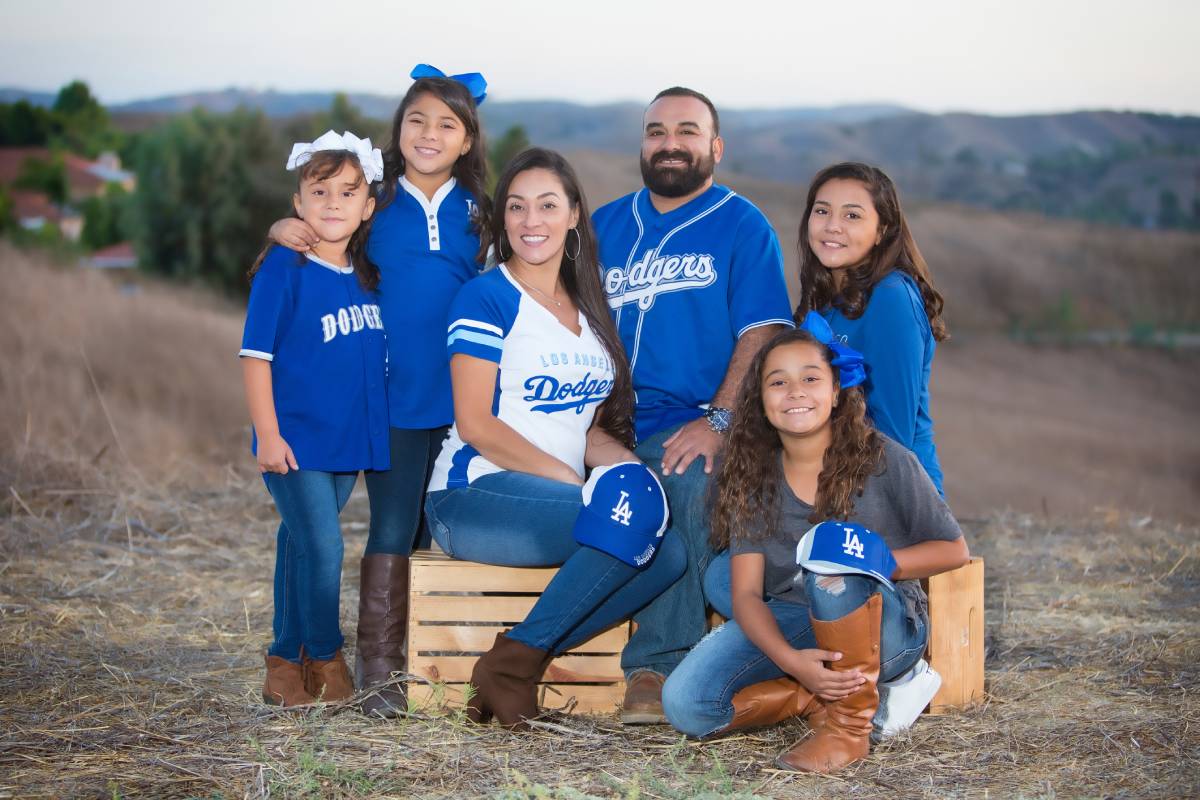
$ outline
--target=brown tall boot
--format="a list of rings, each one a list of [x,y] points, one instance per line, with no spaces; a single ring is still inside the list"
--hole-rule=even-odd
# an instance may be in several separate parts
[[[316,698],[325,702],[339,702],[353,697],[354,691],[352,679],[341,650],[337,650],[333,657],[327,660],[309,659],[306,663],[308,671],[308,687],[311,694]]]
[[[822,773],[832,773],[868,755],[872,722],[879,700],[877,685],[880,667],[880,633],[882,596],[878,593],[871,596],[866,603],[838,620],[830,621],[811,620],[818,647],[823,649],[842,652],[842,660],[830,663],[830,668],[839,671],[859,670],[866,680],[858,690],[844,699],[826,703],[827,717],[825,723],[810,737],[795,745],[776,759],[777,765],[784,769]]]
[[[267,673],[262,693],[264,702],[285,707],[310,704],[316,701],[306,689],[303,666],[277,656],[265,655]]]
[[[721,735],[737,730],[775,724],[794,717],[799,717],[807,720],[810,728],[815,729],[824,723],[825,715],[824,703],[791,677],[782,677],[749,685],[741,689],[733,696],[734,718],[727,726],[712,735]]]
[[[516,730],[529,728],[524,721],[538,716],[537,685],[549,660],[547,650],[530,647],[501,633],[496,636],[494,646],[475,663],[470,682],[474,688],[474,694],[468,702],[467,712],[469,720],[484,724],[494,717],[500,725]]]
[[[356,682],[361,691],[380,684],[386,684],[362,700],[362,713],[391,718],[407,710],[404,684],[394,682],[396,677],[406,672],[405,644],[408,607],[409,573],[409,558],[405,556],[375,554],[362,557],[360,571],[360,596],[355,665]]]

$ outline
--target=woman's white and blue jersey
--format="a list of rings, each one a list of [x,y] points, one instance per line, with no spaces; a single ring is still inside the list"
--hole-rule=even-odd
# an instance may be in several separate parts
[[[449,424],[453,416],[450,378],[443,331],[450,305],[461,286],[480,272],[476,259],[480,239],[474,229],[475,201],[452,177],[429,199],[403,176],[397,184],[395,200],[375,213],[367,247],[368,256],[380,269],[379,302],[391,345],[388,390],[391,426],[407,429],[427,429]]]
[[[593,214],[603,268],[602,281],[631,365],[636,400],[635,421],[638,439],[699,417],[720,386],[739,337],[752,328],[773,324],[792,325],[779,242],[768,221],[754,205],[723,186],[715,185],[696,198],[665,214],[656,211],[645,188],[606,205]]]
[[[535,446],[567,463],[583,477],[586,434],[599,404],[610,394],[614,375],[613,363],[581,312],[578,319],[582,331],[577,337],[517,284],[503,264],[465,285],[452,305],[447,340],[448,354],[466,354],[498,364],[492,406],[493,414]],[[462,440],[454,425],[434,467],[429,492],[466,486],[481,476],[503,471]]]
[[[334,472],[389,469],[389,423],[386,393],[387,345],[377,297],[363,288],[352,267],[338,267],[310,255],[305,256],[275,245],[262,263],[252,282],[240,355],[271,362],[273,397],[280,433],[291,447],[300,469]],[[252,440],[252,452],[257,452],[257,437]]]

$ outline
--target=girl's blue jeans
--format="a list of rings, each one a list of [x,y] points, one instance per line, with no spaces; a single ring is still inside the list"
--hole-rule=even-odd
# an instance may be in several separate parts
[[[720,731],[734,719],[733,695],[752,684],[785,676],[784,672],[746,636],[736,621],[732,619],[705,637],[670,675],[663,689],[663,707],[668,720],[678,731],[698,738]],[[770,599],[766,603],[786,640],[796,649],[818,648],[809,617],[825,621],[836,620],[862,606],[872,594],[881,593],[883,603],[880,636],[880,681],[892,680],[912,667],[925,651],[927,635],[924,623],[907,617],[904,599],[895,588],[873,578],[856,575],[840,575],[841,583],[826,589],[818,585],[819,575],[804,573],[804,588],[810,605]],[[729,569],[728,557],[715,560],[710,569]],[[706,588],[728,584],[728,579],[706,579]],[[713,598],[718,612],[723,609],[719,598]]]
[[[278,532],[274,590],[274,639],[268,654],[299,663],[301,645],[311,659],[329,659],[342,647],[343,639],[339,622],[340,582],[343,554],[343,542],[338,518],[355,485],[357,473],[335,473],[310,470],[293,470],[286,474],[266,473],[264,479],[282,519]]]
[[[424,510],[435,541],[452,558],[504,566],[562,566],[527,616],[507,636],[532,647],[558,653],[571,649],[604,629],[631,616],[677,580],[687,567],[684,547],[668,530],[650,564],[640,570],[598,550],[575,543],[572,526],[582,505],[581,487],[512,470],[482,476],[466,487],[430,492]]]
[[[443,426],[432,429],[404,429],[393,427],[389,430],[391,469],[382,471],[366,471],[364,475],[370,506],[370,527],[364,555],[384,554],[409,556],[417,546],[428,548],[429,543],[427,535],[422,538],[423,527],[421,523],[425,491],[433,465],[438,455],[448,427]]]

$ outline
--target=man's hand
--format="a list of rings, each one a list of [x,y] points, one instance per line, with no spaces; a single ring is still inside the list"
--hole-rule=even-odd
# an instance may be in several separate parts
[[[668,475],[672,473],[683,474],[695,458],[703,456],[705,460],[705,473],[711,474],[717,453],[724,447],[724,437],[712,430],[707,419],[702,417],[684,425],[664,442],[664,453],[661,465],[663,475]]]

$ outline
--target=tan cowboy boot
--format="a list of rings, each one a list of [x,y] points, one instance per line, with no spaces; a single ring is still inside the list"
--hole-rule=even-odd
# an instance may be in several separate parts
[[[306,691],[303,666],[277,656],[267,655],[265,659],[267,672],[262,694],[264,702],[285,707],[310,704],[315,702],[313,696]]]
[[[797,717],[806,719],[811,729],[815,729],[825,721],[824,703],[791,677],[783,677],[749,685],[741,689],[733,696],[734,718],[727,726],[713,735],[719,735],[742,729],[776,724],[790,718]]]

